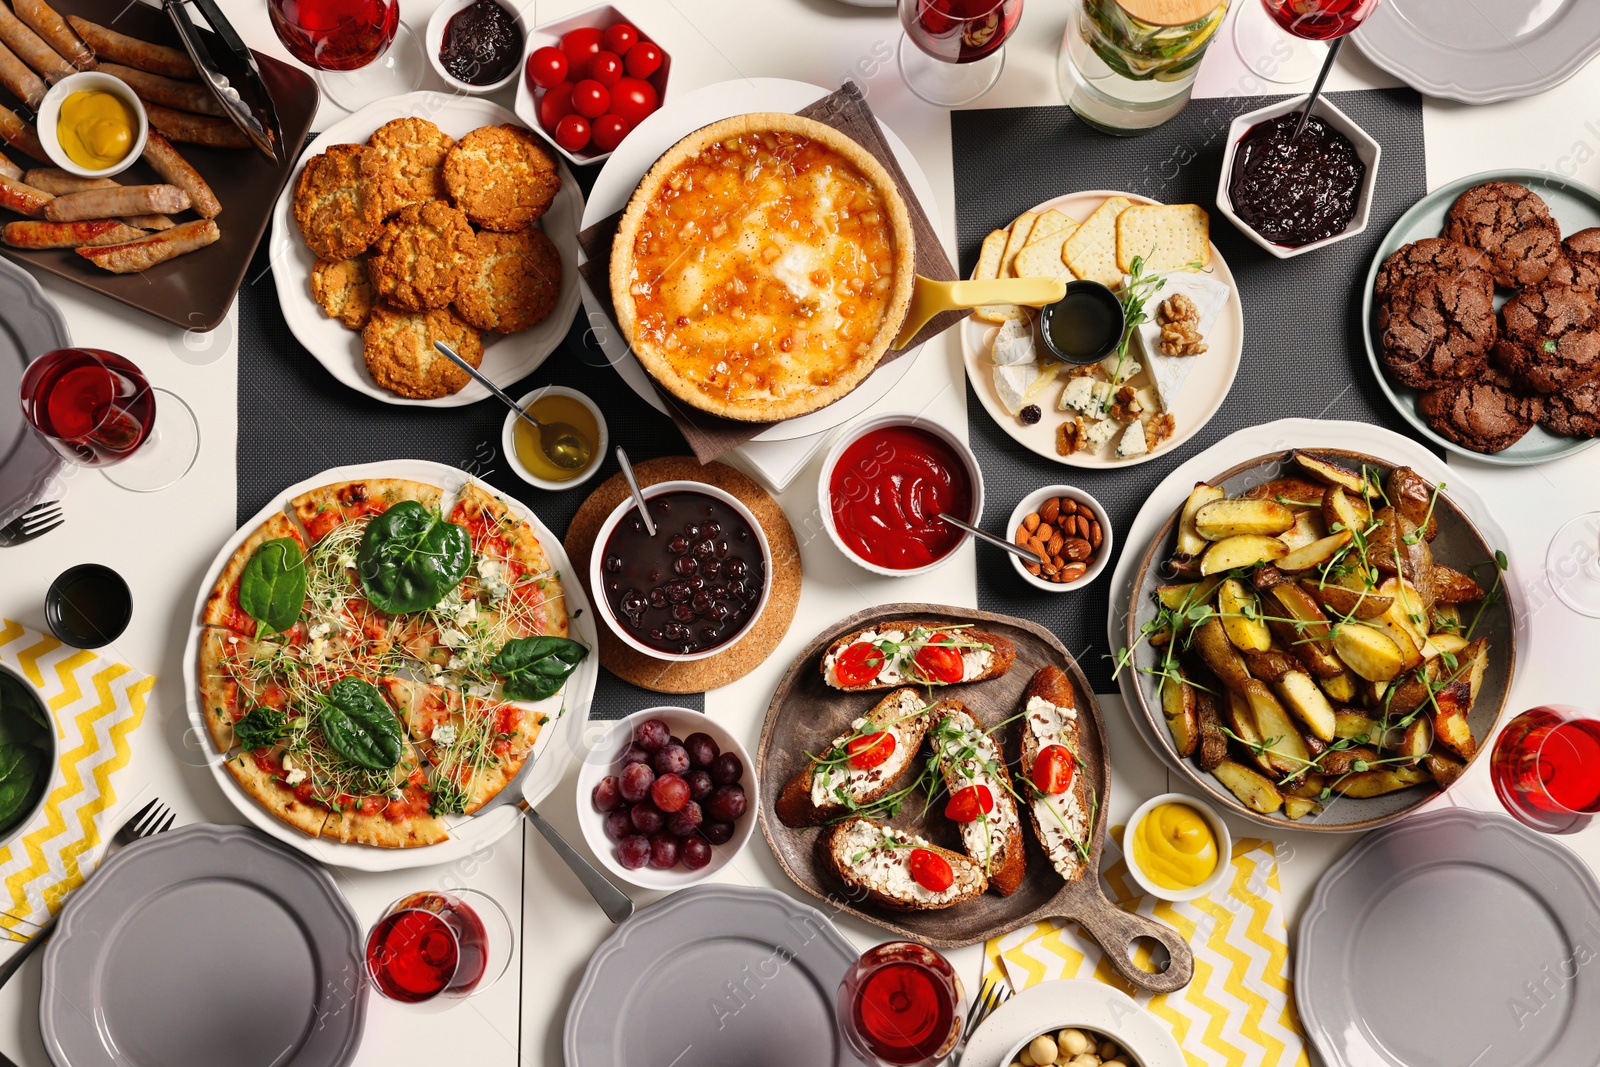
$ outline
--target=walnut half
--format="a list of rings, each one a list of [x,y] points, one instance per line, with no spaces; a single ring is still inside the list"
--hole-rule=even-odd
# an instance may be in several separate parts
[[[1198,311],[1190,298],[1184,294],[1178,292],[1161,303],[1157,309],[1157,321],[1161,328],[1160,339],[1158,347],[1161,353],[1170,356],[1191,356],[1206,353],[1207,347],[1200,332]]]

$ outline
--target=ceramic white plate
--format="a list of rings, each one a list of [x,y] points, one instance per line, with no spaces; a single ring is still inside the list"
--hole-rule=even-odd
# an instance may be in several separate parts
[[[993,380],[993,364],[988,358],[998,326],[969,316],[959,326],[966,373],[984,409],[1009,436],[1036,454],[1068,466],[1098,469],[1126,467],[1169,456],[1203,427],[1216,412],[1228,394],[1241,361],[1243,338],[1242,306],[1236,282],[1228,266],[1213,243],[1210,275],[1230,288],[1229,299],[1205,340],[1209,350],[1198,358],[1171,411],[1176,425],[1174,436],[1158,448],[1143,455],[1121,460],[1113,458],[1115,445],[1109,445],[1098,454],[1059,455],[1056,450],[1057,428],[1066,416],[1056,408],[1062,386],[1054,383],[1044,389],[1038,401],[1045,417],[1028,427],[1001,404]],[[1036,214],[1055,208],[1081,223],[1110,196],[1122,196],[1139,205],[1159,202],[1136,194],[1105,189],[1063,195],[1028,209]]]
[[[581,223],[584,230],[623,209],[646,172],[664,152],[694,130],[731,115],[755,112],[796,112],[832,92],[804,82],[770,78],[756,78],[718,83],[671,100],[637,126],[609,158],[590,192]],[[891,390],[915,364],[919,348],[882,365],[849,395],[818,411],[774,425],[752,439],[759,442],[792,440],[829,431],[863,413]],[[585,312],[602,350],[627,385],[659,411],[666,413],[666,406],[639,362],[585,284],[582,296]],[[932,186],[908,147],[880,121],[885,137],[936,233],[940,228]]]
[[[398,117],[428,118],[454,139],[484,125],[525,125],[510,111],[485,99],[420,91],[373,103],[328,128],[307,147],[293,176],[280,195],[274,209],[271,254],[274,280],[283,314],[296,339],[342,384],[388,404],[442,408],[463,406],[489,398],[489,392],[474,380],[451,396],[427,400],[403,398],[379,386],[368,373],[363,360],[361,335],[327,316],[311,295],[309,276],[316,261],[293,220],[292,201],[304,163],[335,143],[364,143],[378,127]],[[560,253],[562,261],[562,284],[555,308],[545,320],[525,331],[508,335],[484,333],[484,353],[480,369],[495,384],[506,390],[539,367],[564,340],[579,304],[577,267],[579,262],[577,235],[584,208],[582,192],[563,160],[554,158],[563,184],[539,224]]]
[[[600,666],[592,609],[561,542],[527,506],[449,465],[423,460],[392,460],[375,463],[332,468],[287,488],[247,522],[223,545],[206,571],[198,589],[184,659],[184,685],[194,748],[186,755],[193,761],[204,760],[225,796],[255,827],[324,863],[368,871],[401,870],[460,860],[494,841],[518,824],[522,816],[514,805],[519,798],[534,806],[554,789],[580,749]],[[470,481],[504,500],[515,516],[530,523],[560,577],[571,615],[570,636],[591,649],[558,693],[543,701],[518,705],[548,715],[554,721],[542,731],[523,768],[498,796],[473,815],[446,816],[450,838],[431,846],[395,849],[309,837],[275,817],[241,787],[225,767],[210,738],[196,688],[201,617],[207,596],[236,548],[270,515],[283,512],[287,501],[308,490],[334,482],[363,478],[405,478],[443,487],[446,497],[446,514],[457,492]]]
[[[1183,1052],[1165,1024],[1120,991],[1104,983],[1087,979],[1062,979],[1039,983],[1010,998],[981,1025],[969,1042],[961,1062],[962,1067],[1009,1067],[1004,1056],[1021,1042],[1043,1033],[1074,1027],[1092,1030],[1113,1040],[1133,1056],[1139,1067],[1186,1067]]]
[[[0,306],[6,310],[0,318],[0,398],[6,398],[0,404],[0,526],[6,525],[40,498],[50,480],[63,465],[62,458],[29,427],[16,400],[27,364],[44,353],[72,345],[64,317],[26,270],[7,260],[0,260]]]

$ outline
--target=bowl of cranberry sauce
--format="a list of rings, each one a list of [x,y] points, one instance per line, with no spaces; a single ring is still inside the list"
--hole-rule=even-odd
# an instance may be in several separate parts
[[[869,571],[891,577],[923,573],[944,564],[970,536],[937,516],[946,513],[972,524],[979,523],[983,505],[983,487],[977,460],[965,442],[945,428],[910,414],[880,416],[851,428],[826,454],[819,483],[819,502],[824,526],[834,543],[847,557]]]
[[[675,661],[699,659],[722,651],[749,631],[764,610],[770,593],[771,549],[757,519],[740,500],[717,487],[693,481],[666,481],[642,489],[656,532],[648,531],[631,494],[608,516],[597,534],[590,570],[591,587],[603,618],[615,635],[633,649],[656,658]]]

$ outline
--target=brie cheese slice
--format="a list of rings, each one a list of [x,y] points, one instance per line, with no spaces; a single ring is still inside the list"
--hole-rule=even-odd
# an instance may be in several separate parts
[[[1151,297],[1148,306],[1151,319],[1136,330],[1152,380],[1164,410],[1171,411],[1176,397],[1196,364],[1207,360],[1209,352],[1198,356],[1165,356],[1159,350],[1161,326],[1155,321],[1157,306],[1175,294],[1183,293],[1194,303],[1199,317],[1199,328],[1204,340],[1211,348],[1211,333],[1231,293],[1230,287],[1210,275],[1200,272],[1177,271],[1162,275],[1165,284]]]

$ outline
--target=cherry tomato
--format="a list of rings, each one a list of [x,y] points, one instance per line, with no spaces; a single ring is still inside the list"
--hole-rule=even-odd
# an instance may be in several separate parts
[[[617,115],[609,113],[596,118],[591,124],[593,141],[596,148],[602,152],[613,152],[631,130],[631,125]]]
[[[873,643],[859,642],[845,648],[835,660],[835,674],[840,684],[846,686],[858,686],[868,684],[879,675],[886,661],[884,654]]]
[[[898,745],[892,733],[881,731],[852,738],[846,745],[850,764],[858,769],[869,769],[880,765],[892,755]]]
[[[953,792],[944,810],[945,817],[957,822],[971,822],[993,811],[995,805],[992,793],[988,787],[982,784],[976,784]]]
[[[596,118],[610,110],[611,94],[604,85],[594,79],[586,79],[576,83],[573,88],[572,103],[575,112],[587,119]]]
[[[953,873],[949,864],[944,858],[928,849],[913,849],[909,858],[910,871],[916,882],[931,892],[941,892],[949,887],[953,882]]]
[[[1067,792],[1072,786],[1077,772],[1077,761],[1069,750],[1061,745],[1050,745],[1040,750],[1035,760],[1031,773],[1032,784],[1042,793],[1056,795]]]
[[[545,91],[538,101],[538,114],[541,125],[549,132],[554,133],[561,119],[573,113],[571,83],[563,82]]]
[[[564,52],[555,47],[545,46],[535,50],[529,55],[525,72],[530,88],[548,89],[560,84],[567,79],[568,61]]]
[[[576,114],[568,114],[560,120],[554,132],[555,140],[560,147],[570,152],[580,152],[589,144],[591,135],[589,123],[581,116]]]
[[[611,90],[611,112],[621,117],[635,127],[659,107],[659,98],[655,88],[647,82],[634,77],[623,77]]]
[[[599,83],[609,90],[624,74],[622,59],[614,52],[603,50],[595,54],[590,63],[588,74],[589,78]]]
[[[964,678],[964,663],[960,650],[954,647],[954,639],[949,633],[939,633],[932,636],[927,644],[918,650],[914,657],[915,664],[926,679],[943,684],[959,683]]]
[[[628,22],[619,22],[607,28],[603,34],[603,43],[605,48],[620,56],[624,56],[638,41],[638,30]]]
[[[588,66],[593,56],[601,50],[602,34],[598,28],[588,27],[580,27],[570,31],[560,39],[560,48],[565,54],[569,64],[569,76],[574,80],[588,77]]]
[[[660,68],[665,54],[657,44],[647,41],[640,41],[627,52],[625,59],[628,74],[633,77],[642,79],[648,77]]]

